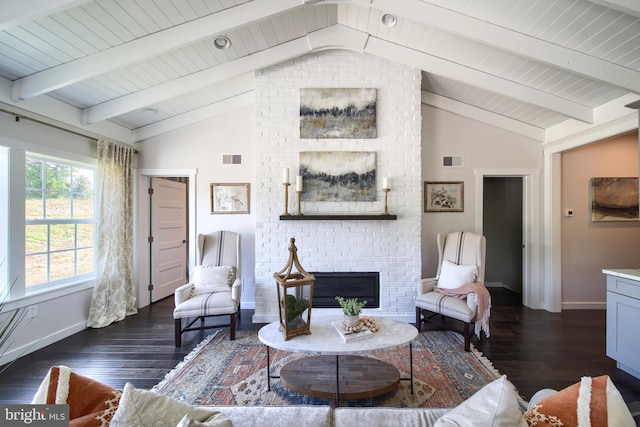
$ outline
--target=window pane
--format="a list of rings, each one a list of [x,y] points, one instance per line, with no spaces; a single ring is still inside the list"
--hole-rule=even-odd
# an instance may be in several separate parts
[[[94,171],[90,169],[74,167],[72,171],[73,211],[73,218],[94,218]]]
[[[25,209],[25,215],[27,219],[44,219],[43,198],[42,191],[38,190],[26,190]]]
[[[42,189],[42,167],[43,163],[41,160],[26,158],[25,179],[25,187],[27,190],[32,189]]]
[[[26,256],[25,261],[25,282],[26,286],[34,285],[47,282],[47,255],[36,255],[32,256]]]
[[[94,247],[95,243],[95,234],[96,224],[77,224],[77,240],[76,247],[81,248]]]
[[[76,274],[80,275],[93,272],[94,270],[94,251],[92,247],[91,249],[77,250],[77,269]]]
[[[71,219],[71,201],[68,193],[51,192],[47,192],[45,201],[46,217],[48,219],[60,219],[58,218]]]
[[[58,191],[64,193],[69,193],[71,189],[71,167],[66,165],[50,162],[45,162],[46,176],[46,189],[50,191]]]
[[[75,276],[74,275],[74,257],[75,251],[65,251],[61,252],[51,253],[50,258],[50,280],[57,280]]]
[[[47,225],[26,225],[25,230],[25,252],[27,255],[32,254],[46,252],[47,250]]]
[[[75,247],[75,224],[52,224],[50,227],[50,251],[54,251],[74,249]]]
[[[81,198],[79,194],[74,194],[73,205],[73,217],[77,219],[90,219],[94,218],[94,201],[93,194],[89,194],[87,193],[85,198]]]

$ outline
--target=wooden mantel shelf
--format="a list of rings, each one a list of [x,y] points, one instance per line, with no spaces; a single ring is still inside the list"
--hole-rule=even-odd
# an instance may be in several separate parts
[[[320,214],[308,215],[304,214],[302,215],[280,215],[280,220],[295,221],[307,221],[330,220],[370,220],[397,220],[397,215],[371,214],[354,214],[350,215],[330,214]]]

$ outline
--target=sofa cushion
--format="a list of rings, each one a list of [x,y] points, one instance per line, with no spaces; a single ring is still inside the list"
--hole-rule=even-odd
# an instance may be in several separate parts
[[[455,289],[467,283],[474,282],[477,274],[477,266],[473,265],[459,265],[445,259],[442,264],[440,274],[437,285],[438,287],[446,289]]]
[[[331,406],[313,405],[296,405],[294,406],[216,406],[212,408],[220,411],[231,419],[234,427],[267,427],[271,426],[278,427],[284,426],[291,427],[301,427],[305,426],[322,427],[329,427],[333,425],[333,414]],[[351,424],[352,427],[358,424]]]
[[[534,404],[525,412],[524,417],[530,427],[538,427],[562,425],[580,425],[628,427],[635,427],[635,423],[622,397],[607,375],[594,378],[584,376],[581,381],[547,397]]]
[[[230,286],[232,285],[235,274],[235,267],[229,266],[196,266],[193,271],[193,295],[197,295],[218,292],[230,291]]]
[[[436,421],[433,427],[481,427],[485,426],[496,427],[527,427],[526,423],[519,405],[518,396],[513,386],[507,379],[506,375],[503,376],[486,385],[465,401]]]
[[[226,427],[233,427],[228,417],[213,408],[192,406],[152,392],[135,388],[131,383],[126,383],[119,406],[111,421],[111,427],[141,427],[145,426],[164,427],[176,427],[183,419],[186,414],[189,418],[203,423],[207,426]]]
[[[399,426],[432,427],[437,420],[450,411],[450,409],[439,408],[435,409],[405,408],[346,408],[334,408],[334,427],[350,427],[357,426],[376,427]]]

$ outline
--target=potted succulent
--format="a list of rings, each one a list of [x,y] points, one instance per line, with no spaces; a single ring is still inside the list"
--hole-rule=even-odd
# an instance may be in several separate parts
[[[361,318],[359,317],[361,309],[367,304],[367,300],[360,301],[356,298],[348,298],[346,299],[340,296],[335,297],[343,311],[344,315],[343,322],[346,327],[354,327],[358,325]]]

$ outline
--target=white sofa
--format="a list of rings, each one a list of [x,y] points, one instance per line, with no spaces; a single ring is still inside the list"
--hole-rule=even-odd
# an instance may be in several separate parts
[[[620,394],[607,376],[593,378],[584,376],[580,382],[559,392],[544,390],[533,396],[525,413],[514,387],[504,375],[485,386],[455,408],[390,408],[384,407],[362,408],[319,406],[192,406],[149,391],[138,389],[128,382],[122,392],[106,385],[71,372],[69,368],[61,366],[50,369],[33,399],[32,404],[68,404],[70,409],[70,418],[73,426],[88,425],[109,425],[109,423],[84,423],[93,420],[110,420],[111,427],[136,427],[140,426],[169,427],[194,427],[198,426],[219,427],[294,427],[349,427],[358,426],[375,427],[398,426],[445,427],[454,426],[531,427],[541,420],[575,415],[583,412],[595,420],[592,425],[607,425],[619,427],[637,427]],[[563,425],[578,425],[569,423]]]

